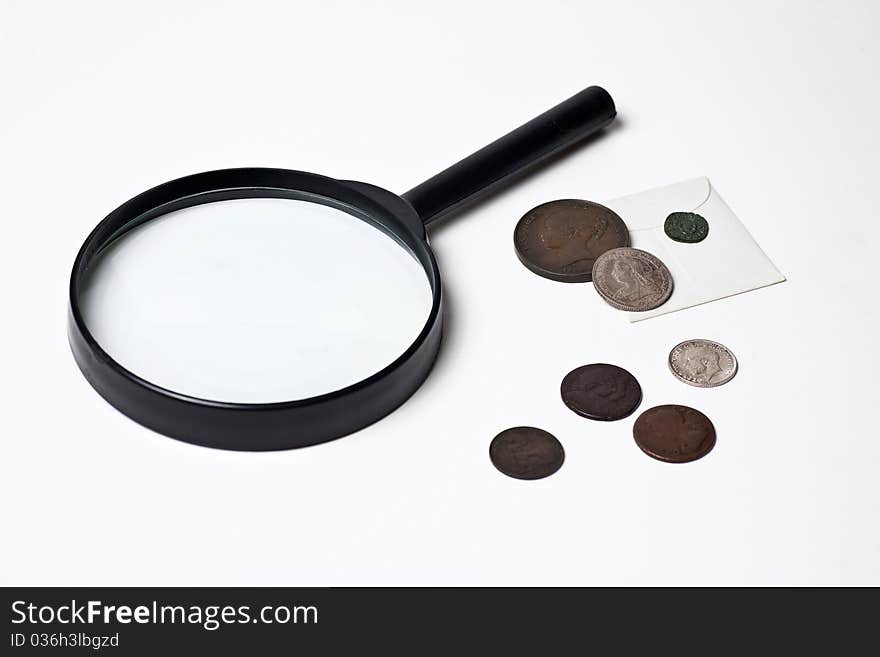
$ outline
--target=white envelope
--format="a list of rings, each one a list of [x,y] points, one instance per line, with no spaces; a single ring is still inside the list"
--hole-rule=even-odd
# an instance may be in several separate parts
[[[653,253],[666,264],[673,276],[673,293],[666,303],[652,311],[623,313],[631,323],[778,283],[786,280],[713,187],[707,177],[701,177],[616,199],[604,204],[619,214],[629,228],[632,246]],[[709,234],[701,243],[689,244],[673,241],[663,232],[666,216],[675,211],[699,213],[709,224]]]

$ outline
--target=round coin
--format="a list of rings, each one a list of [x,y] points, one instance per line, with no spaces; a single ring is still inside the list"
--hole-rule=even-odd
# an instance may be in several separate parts
[[[561,397],[566,406],[577,414],[594,420],[609,421],[619,420],[628,416],[638,407],[642,398],[642,390],[634,376],[626,370],[617,366],[608,364],[590,364],[578,368],[566,374],[561,384]]]
[[[598,294],[610,305],[620,310],[635,312],[647,311],[658,307],[667,301],[672,294],[673,282],[671,274],[663,262],[648,252],[633,248],[624,247],[609,250],[597,258],[593,268],[593,283]]]
[[[514,231],[514,243],[518,258],[530,270],[546,278],[564,282],[587,282],[591,280],[594,262],[601,254],[610,249],[629,245],[629,232],[624,222],[615,212],[599,204],[583,200],[568,199],[548,202],[533,208],[520,219]]]
[[[552,434],[534,427],[515,427],[501,432],[493,439],[489,450],[492,463],[501,473],[517,479],[532,480],[546,477],[556,472],[562,465],[565,457],[562,445]]]
[[[674,347],[669,354],[668,362],[670,369],[675,377],[687,384],[703,388],[720,386],[730,381],[736,374],[738,370],[738,363],[734,354],[727,348],[719,343],[703,339],[694,339],[682,342]]]
[[[712,422],[702,413],[690,407],[679,405],[662,405],[647,410],[640,415],[633,426],[633,433],[636,444],[649,456],[662,461],[674,463],[683,463],[693,461],[703,457],[712,450],[716,442],[716,433]]]
[[[707,237],[709,230],[709,225],[705,218],[696,213],[690,212],[674,212],[669,214],[664,224],[664,231],[669,238],[675,241],[685,243],[696,243],[701,241]]]

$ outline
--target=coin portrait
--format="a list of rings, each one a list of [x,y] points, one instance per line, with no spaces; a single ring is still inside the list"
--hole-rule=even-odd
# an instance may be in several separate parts
[[[701,339],[695,339],[682,342],[674,347],[669,354],[668,362],[670,369],[675,377],[687,384],[704,388],[720,386],[730,381],[736,374],[738,370],[738,362],[731,350],[717,342]]]
[[[709,230],[709,225],[706,219],[702,216],[693,212],[674,212],[669,214],[664,224],[664,231],[669,238],[675,241],[683,243],[697,243],[703,240],[707,237]]]
[[[665,264],[655,256],[639,249],[625,247],[610,250],[601,255],[596,261],[593,269],[593,282],[596,290],[607,303],[617,309],[634,312],[647,311],[658,307],[667,301],[672,294],[673,286],[672,276]]]
[[[593,264],[598,256],[610,249],[629,245],[629,232],[623,220],[611,210],[599,204],[584,200],[566,199],[545,203],[532,209],[519,220],[514,232],[514,242],[517,255],[521,262],[533,272],[550,279],[565,282],[587,282],[591,280]]]
[[[651,457],[661,461],[673,463],[684,463],[699,459],[707,455],[716,445],[716,432],[713,424],[703,413],[687,406],[677,405],[662,405],[647,410],[640,415],[633,426],[633,436],[640,449]]]
[[[633,413],[640,403],[642,398],[641,386],[631,373],[620,367],[608,364],[590,364],[572,370],[563,379],[561,385],[561,397],[566,406],[577,414],[594,420],[611,421],[622,419]]]
[[[561,443],[549,432],[533,427],[522,426],[508,429],[498,434],[490,444],[490,459],[494,466],[505,475],[518,479],[531,480],[544,478],[556,472],[562,466],[565,456]]]

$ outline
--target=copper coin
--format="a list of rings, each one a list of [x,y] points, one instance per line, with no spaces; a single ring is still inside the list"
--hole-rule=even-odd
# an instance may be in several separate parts
[[[669,214],[664,224],[664,231],[669,238],[675,241],[685,243],[697,243],[706,238],[709,232],[709,224],[703,216],[693,212],[674,212]]]
[[[493,440],[490,446],[490,457],[494,466],[504,474],[517,479],[531,480],[544,478],[556,472],[564,462],[564,450],[560,442],[551,434],[538,428],[522,426],[508,429],[498,434]]]
[[[514,231],[514,240],[517,256],[528,269],[546,278],[564,282],[588,282],[592,280],[593,263],[600,255],[610,249],[630,245],[629,232],[624,222],[615,212],[599,204],[583,200],[567,199],[548,202],[533,208],[520,219]]]
[[[638,406],[642,398],[642,390],[634,376],[626,370],[617,366],[608,364],[591,364],[577,368],[566,375],[561,384],[561,397],[566,406],[577,414],[594,420],[609,421],[618,420],[629,416]]]
[[[633,435],[638,446],[649,456],[662,461],[674,463],[683,463],[693,461],[703,457],[712,450],[716,442],[716,433],[713,424],[704,414],[690,407],[679,405],[662,405],[647,410],[640,415],[633,426]]]

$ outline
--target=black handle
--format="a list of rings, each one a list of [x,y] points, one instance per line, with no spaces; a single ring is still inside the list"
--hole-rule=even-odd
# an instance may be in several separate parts
[[[609,124],[616,115],[614,101],[605,90],[597,86],[591,86],[568,99],[405,193],[403,197],[414,207],[426,225],[448,213],[488,193],[512,176],[536,164],[559,151],[576,143]]]

